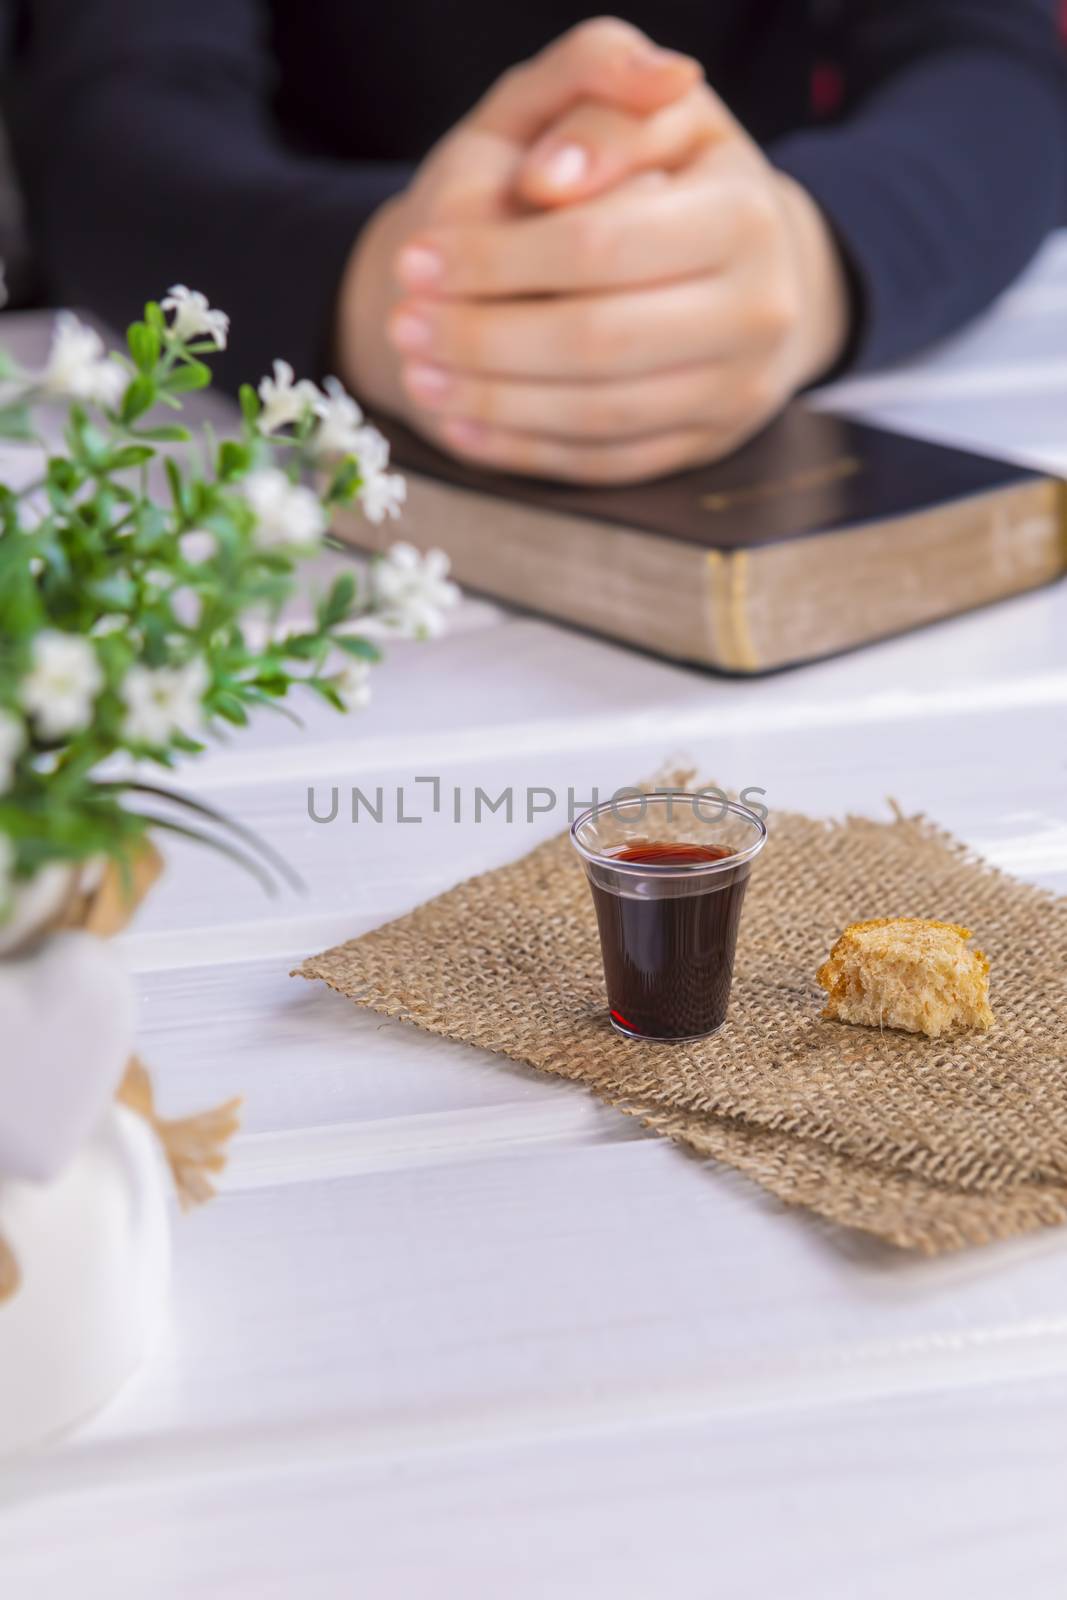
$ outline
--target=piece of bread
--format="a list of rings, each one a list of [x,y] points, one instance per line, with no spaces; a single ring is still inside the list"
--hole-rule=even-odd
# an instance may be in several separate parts
[[[819,969],[816,980],[828,995],[823,1017],[849,1023],[921,1033],[934,1038],[971,1029],[987,1030],[994,1020],[989,1001],[989,961],[981,951],[968,947],[971,930],[954,924],[915,918],[886,918],[850,924],[836,941],[827,960]]]

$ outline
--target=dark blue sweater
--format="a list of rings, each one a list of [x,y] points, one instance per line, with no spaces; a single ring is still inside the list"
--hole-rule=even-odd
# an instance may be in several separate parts
[[[15,56],[5,101],[49,298],[90,308],[117,325],[176,280],[199,287],[234,317],[232,344],[219,366],[223,382],[257,375],[279,354],[307,375],[321,371],[341,268],[363,221],[408,177],[412,165],[508,65],[532,52],[586,14],[569,0],[226,0],[22,0]],[[658,41],[698,56],[711,81],[777,164],[803,182],[828,214],[852,268],[856,303],[851,365],[878,366],[945,334],[980,310],[1020,270],[1057,219],[1067,173],[1064,56],[1055,0],[645,0],[619,10]]]

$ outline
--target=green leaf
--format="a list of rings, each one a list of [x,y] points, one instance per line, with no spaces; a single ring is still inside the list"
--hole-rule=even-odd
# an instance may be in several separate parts
[[[358,464],[354,458],[348,456],[338,468],[330,482],[325,498],[329,504],[346,504],[353,496],[362,482]]]
[[[291,635],[278,643],[278,647],[284,655],[298,659],[310,659],[316,656],[323,648],[323,642],[320,636],[316,634]]]
[[[356,582],[353,574],[346,572],[337,577],[328,594],[318,607],[317,614],[320,626],[324,630],[334,626],[346,618],[354,602],[356,594]]]
[[[151,373],[159,360],[161,344],[159,332],[144,322],[135,322],[128,327],[127,336],[128,344],[131,356],[138,369],[145,374]]]
[[[47,478],[49,485],[67,495],[79,486],[84,479],[76,464],[66,457],[54,456],[49,458],[47,468]]]
[[[255,389],[249,384],[245,383],[240,386],[239,393],[239,400],[243,418],[248,425],[254,425],[259,416],[261,408],[260,401]]]
[[[204,363],[197,361],[190,361],[175,368],[166,378],[166,387],[172,395],[209,387],[211,380],[211,371]]]
[[[175,509],[180,518],[186,515],[184,487],[179,467],[174,460],[168,457],[163,462]]]
[[[128,424],[149,410],[157,399],[157,386],[153,378],[142,372],[135,377],[127,388],[121,409],[121,420]]]
[[[185,427],[178,425],[166,425],[147,429],[135,430],[137,438],[158,442],[187,442],[191,437],[190,431]]]
[[[306,686],[315,691],[335,709],[343,714],[347,709],[339,694],[332,684],[322,679],[309,678],[305,680]]]
[[[243,726],[248,723],[248,716],[244,706],[238,696],[226,690],[218,690],[211,698],[210,710],[233,724]]]
[[[218,453],[218,475],[221,480],[228,481],[241,476],[247,471],[250,464],[250,453],[246,446],[231,440],[226,440],[220,445]]]
[[[162,335],[166,328],[166,321],[160,305],[153,301],[146,304],[144,310],[144,321],[156,333]]]
[[[334,635],[331,642],[347,653],[359,659],[371,662],[379,662],[382,658],[382,653],[380,649],[368,640],[355,635]]]
[[[91,423],[86,412],[79,406],[71,406],[66,436],[71,455],[80,463],[95,472],[108,451],[109,438]]]
[[[161,508],[151,501],[143,501],[136,506],[134,541],[138,553],[154,557],[157,553],[159,541],[167,533],[167,520]]]
[[[191,754],[199,754],[204,752],[207,747],[201,742],[179,731],[172,735],[172,744],[184,753]]]
[[[113,453],[108,459],[106,464],[109,471],[120,471],[141,465],[155,458],[155,451],[149,445],[130,445],[121,448]]]

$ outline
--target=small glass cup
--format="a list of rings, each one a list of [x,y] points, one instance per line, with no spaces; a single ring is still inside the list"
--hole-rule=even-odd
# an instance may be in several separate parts
[[[571,839],[583,860],[597,914],[611,1024],[622,1036],[658,1042],[689,1042],[716,1034],[726,1021],[738,927],[751,864],[767,840],[767,828],[755,811],[722,795],[662,792],[627,793],[583,812],[571,827]]]

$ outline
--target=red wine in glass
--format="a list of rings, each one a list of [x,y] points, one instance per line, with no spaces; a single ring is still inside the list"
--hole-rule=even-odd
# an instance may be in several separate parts
[[[575,842],[584,857],[597,918],[611,1022],[617,1031],[630,1037],[664,1041],[692,1040],[717,1032],[726,1020],[739,924],[752,859],[766,838],[762,822],[744,808],[736,807],[754,827],[730,815],[718,834],[729,842],[634,836],[617,841],[614,834],[627,829],[602,827],[603,838],[596,840],[587,821],[575,824]]]

